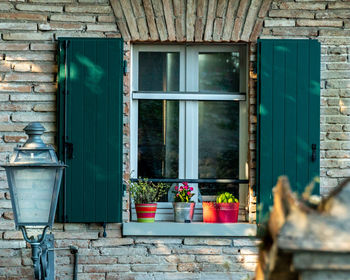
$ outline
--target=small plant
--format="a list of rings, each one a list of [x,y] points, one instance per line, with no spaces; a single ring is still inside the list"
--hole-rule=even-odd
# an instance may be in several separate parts
[[[230,193],[227,192],[223,193],[222,193],[218,195],[217,200],[216,202],[219,203],[237,203],[239,202],[237,198],[233,197],[235,196]]]
[[[129,181],[130,192],[131,196],[134,200],[135,204],[141,204],[157,202],[163,195],[167,193],[169,186],[163,183],[159,183],[155,184],[147,179],[143,179],[139,178],[137,182],[131,182]]]
[[[193,187],[189,187],[187,182],[183,182],[182,185],[183,186],[175,186],[174,189],[173,193],[175,194],[174,201],[177,202],[190,202],[191,198],[195,195],[192,191],[193,191]]]

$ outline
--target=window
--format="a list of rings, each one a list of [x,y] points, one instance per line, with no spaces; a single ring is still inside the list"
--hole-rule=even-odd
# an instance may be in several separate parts
[[[246,90],[246,47],[242,45],[231,46],[225,45],[186,45],[156,46],[134,45],[132,55],[131,134],[131,148],[130,152],[132,177],[198,179],[247,179],[247,146],[248,140]],[[240,199],[241,205],[244,206],[247,193],[247,187],[242,185],[215,183],[192,184],[196,192],[194,200],[198,202],[205,196],[216,195],[218,191],[225,190],[235,193]]]

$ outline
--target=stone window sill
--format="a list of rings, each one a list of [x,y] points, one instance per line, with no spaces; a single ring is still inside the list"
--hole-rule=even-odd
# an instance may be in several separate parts
[[[123,223],[123,229],[122,227],[123,236],[194,236],[237,237],[245,237],[250,236],[254,237],[257,233],[257,224],[241,223],[235,223],[227,224],[219,223],[215,224],[195,222],[191,223],[160,222],[150,223],[144,223],[130,222],[128,223]]]

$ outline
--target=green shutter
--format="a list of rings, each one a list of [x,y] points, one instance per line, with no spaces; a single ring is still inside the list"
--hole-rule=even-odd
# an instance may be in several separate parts
[[[123,39],[97,39],[75,38],[61,38],[59,42],[59,86],[57,102],[58,119],[58,150],[60,158],[68,165],[60,194],[57,217],[59,221],[70,222],[121,222],[122,210],[122,115],[123,94],[122,90],[123,78]]]
[[[280,175],[287,175],[294,190],[301,194],[304,189],[314,178],[319,176],[320,114],[320,44],[315,40],[273,40],[267,39],[258,41],[258,119],[257,180],[258,200],[264,214],[272,203],[272,189]],[[312,158],[312,145],[316,145],[316,159]],[[317,182],[314,193],[319,193],[319,186]]]

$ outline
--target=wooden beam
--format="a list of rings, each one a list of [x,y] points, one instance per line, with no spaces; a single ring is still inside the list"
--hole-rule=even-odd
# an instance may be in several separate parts
[[[186,41],[190,41],[188,42],[194,41],[194,31],[196,15],[196,0],[187,0],[186,20]]]
[[[227,0],[218,0],[218,2],[216,12],[216,18],[214,22],[213,39],[213,41],[221,41],[222,39],[222,33],[223,31],[225,14],[228,2]]]
[[[155,18],[152,5],[151,0],[143,0],[143,4],[146,17],[151,40],[155,41],[159,39],[158,32],[155,22]]]
[[[243,41],[249,41],[250,36],[258,14],[260,6],[261,6],[261,0],[252,0],[252,1],[248,10],[248,12],[245,20],[244,27],[242,32],[241,39]]]
[[[225,19],[224,29],[222,39],[224,41],[230,41],[234,24],[234,18],[238,7],[239,1],[240,0],[229,0],[227,11]]]
[[[208,0],[198,0],[197,3],[197,15],[195,25],[195,40],[196,42],[200,42],[203,41],[204,26],[205,26],[208,3]]]
[[[130,41],[131,37],[128,29],[124,15],[121,8],[119,0],[110,0],[111,5],[114,12],[115,18],[116,16],[116,21],[118,28],[121,33],[122,37],[123,37],[124,41]]]
[[[131,0],[131,2],[134,13],[136,19],[137,25],[139,31],[140,39],[145,41],[149,39],[149,34],[148,27],[146,22],[144,10],[142,4],[142,0]]]
[[[185,41],[185,26],[186,28],[185,15],[186,11],[185,4],[185,0],[174,0],[173,2],[174,8],[175,22],[176,30],[175,28],[176,34],[176,40],[179,42]]]
[[[125,17],[128,25],[132,40],[139,40],[140,37],[133,12],[130,1],[128,0],[119,0]]]
[[[212,41],[213,26],[214,18],[216,10],[217,0],[209,0],[208,7],[207,18],[205,31],[204,38],[205,41]]]
[[[166,41],[168,38],[167,30],[164,17],[163,6],[161,0],[152,0],[154,13],[155,14],[156,24],[158,30],[159,36],[161,41]]]
[[[242,29],[243,24],[247,11],[250,0],[241,0],[240,3],[237,13],[236,17],[232,34],[231,39],[233,41],[238,41],[240,40],[240,36]]]
[[[171,0],[163,0],[163,4],[165,17],[168,34],[168,39],[171,41],[175,41],[176,39],[175,29],[174,22],[174,15],[173,11],[172,2]]]

